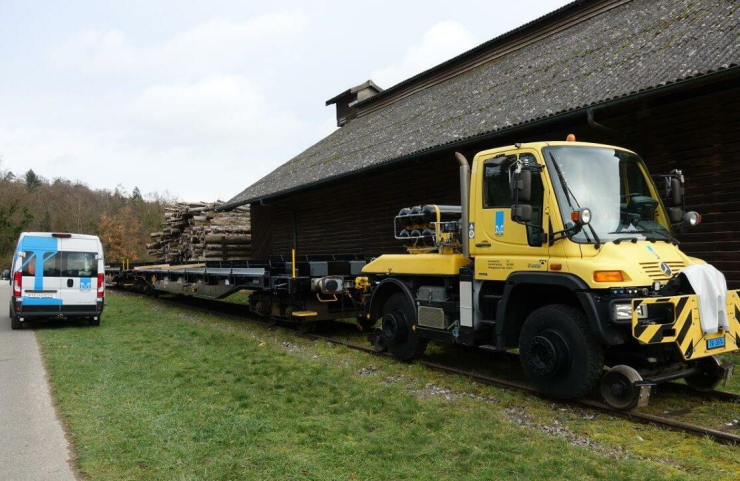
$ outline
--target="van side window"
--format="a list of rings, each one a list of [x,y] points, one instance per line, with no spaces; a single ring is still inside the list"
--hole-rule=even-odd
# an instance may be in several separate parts
[[[46,252],[42,253],[43,263],[43,277],[59,277],[61,273],[61,256],[59,252]]]
[[[95,259],[95,254],[88,252],[62,252],[62,277],[97,277],[97,262]]]
[[[22,260],[22,276],[27,276],[31,277],[36,275],[36,256],[35,252],[29,251],[25,251],[25,256]]]

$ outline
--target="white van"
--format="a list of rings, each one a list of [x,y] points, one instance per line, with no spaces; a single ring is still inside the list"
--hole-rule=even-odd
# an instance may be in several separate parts
[[[91,325],[99,325],[104,306],[105,282],[104,260],[102,244],[97,236],[65,233],[22,233],[15,252],[11,269],[11,281],[12,289],[10,305],[10,314],[12,329],[20,329],[24,321],[34,318],[81,318],[88,319]]]

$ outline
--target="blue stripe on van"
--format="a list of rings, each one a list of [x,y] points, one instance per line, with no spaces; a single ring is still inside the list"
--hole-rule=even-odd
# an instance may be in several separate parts
[[[44,298],[36,298],[22,297],[22,304],[25,306],[43,306],[47,305],[52,306],[57,306],[62,305],[62,299]]]
[[[54,237],[26,236],[23,240],[21,248],[22,251],[33,251],[36,255],[36,267],[34,283],[34,288],[37,290],[43,290],[43,261],[49,256],[45,256],[44,253],[54,253],[58,251],[58,238]]]

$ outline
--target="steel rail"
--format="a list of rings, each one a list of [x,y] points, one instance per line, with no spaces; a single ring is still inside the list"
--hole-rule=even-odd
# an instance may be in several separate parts
[[[420,360],[419,363],[430,370],[467,377],[482,384],[516,390],[565,405],[575,405],[607,413],[633,422],[657,426],[674,431],[686,433],[694,436],[708,438],[715,442],[728,445],[740,445],[740,435],[735,434],[638,411],[623,411],[615,409],[604,403],[584,398],[568,400],[556,400],[548,397],[533,387],[526,384],[476,373],[427,361]],[[290,331],[300,337],[322,341],[378,356],[394,359],[390,354],[378,351],[374,348],[312,333],[301,333],[291,329],[266,322],[251,315],[231,312],[241,305],[199,298],[178,297],[177,300],[156,298],[160,302],[179,307],[186,307],[212,314],[250,321],[268,327],[276,327]],[[740,401],[740,394],[723,391],[710,391],[706,392],[691,392],[703,396],[709,396],[732,401]],[[219,309],[213,309],[181,301],[186,300],[199,302],[218,303]],[[145,294],[133,293],[144,297]]]

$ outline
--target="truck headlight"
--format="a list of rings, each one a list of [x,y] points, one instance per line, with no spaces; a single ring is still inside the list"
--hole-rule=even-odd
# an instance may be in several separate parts
[[[612,318],[615,320],[631,320],[632,318],[633,311],[631,303],[616,303],[613,305]],[[637,306],[637,315],[638,319],[643,319],[647,318],[647,310],[645,305],[641,304],[642,305]]]

